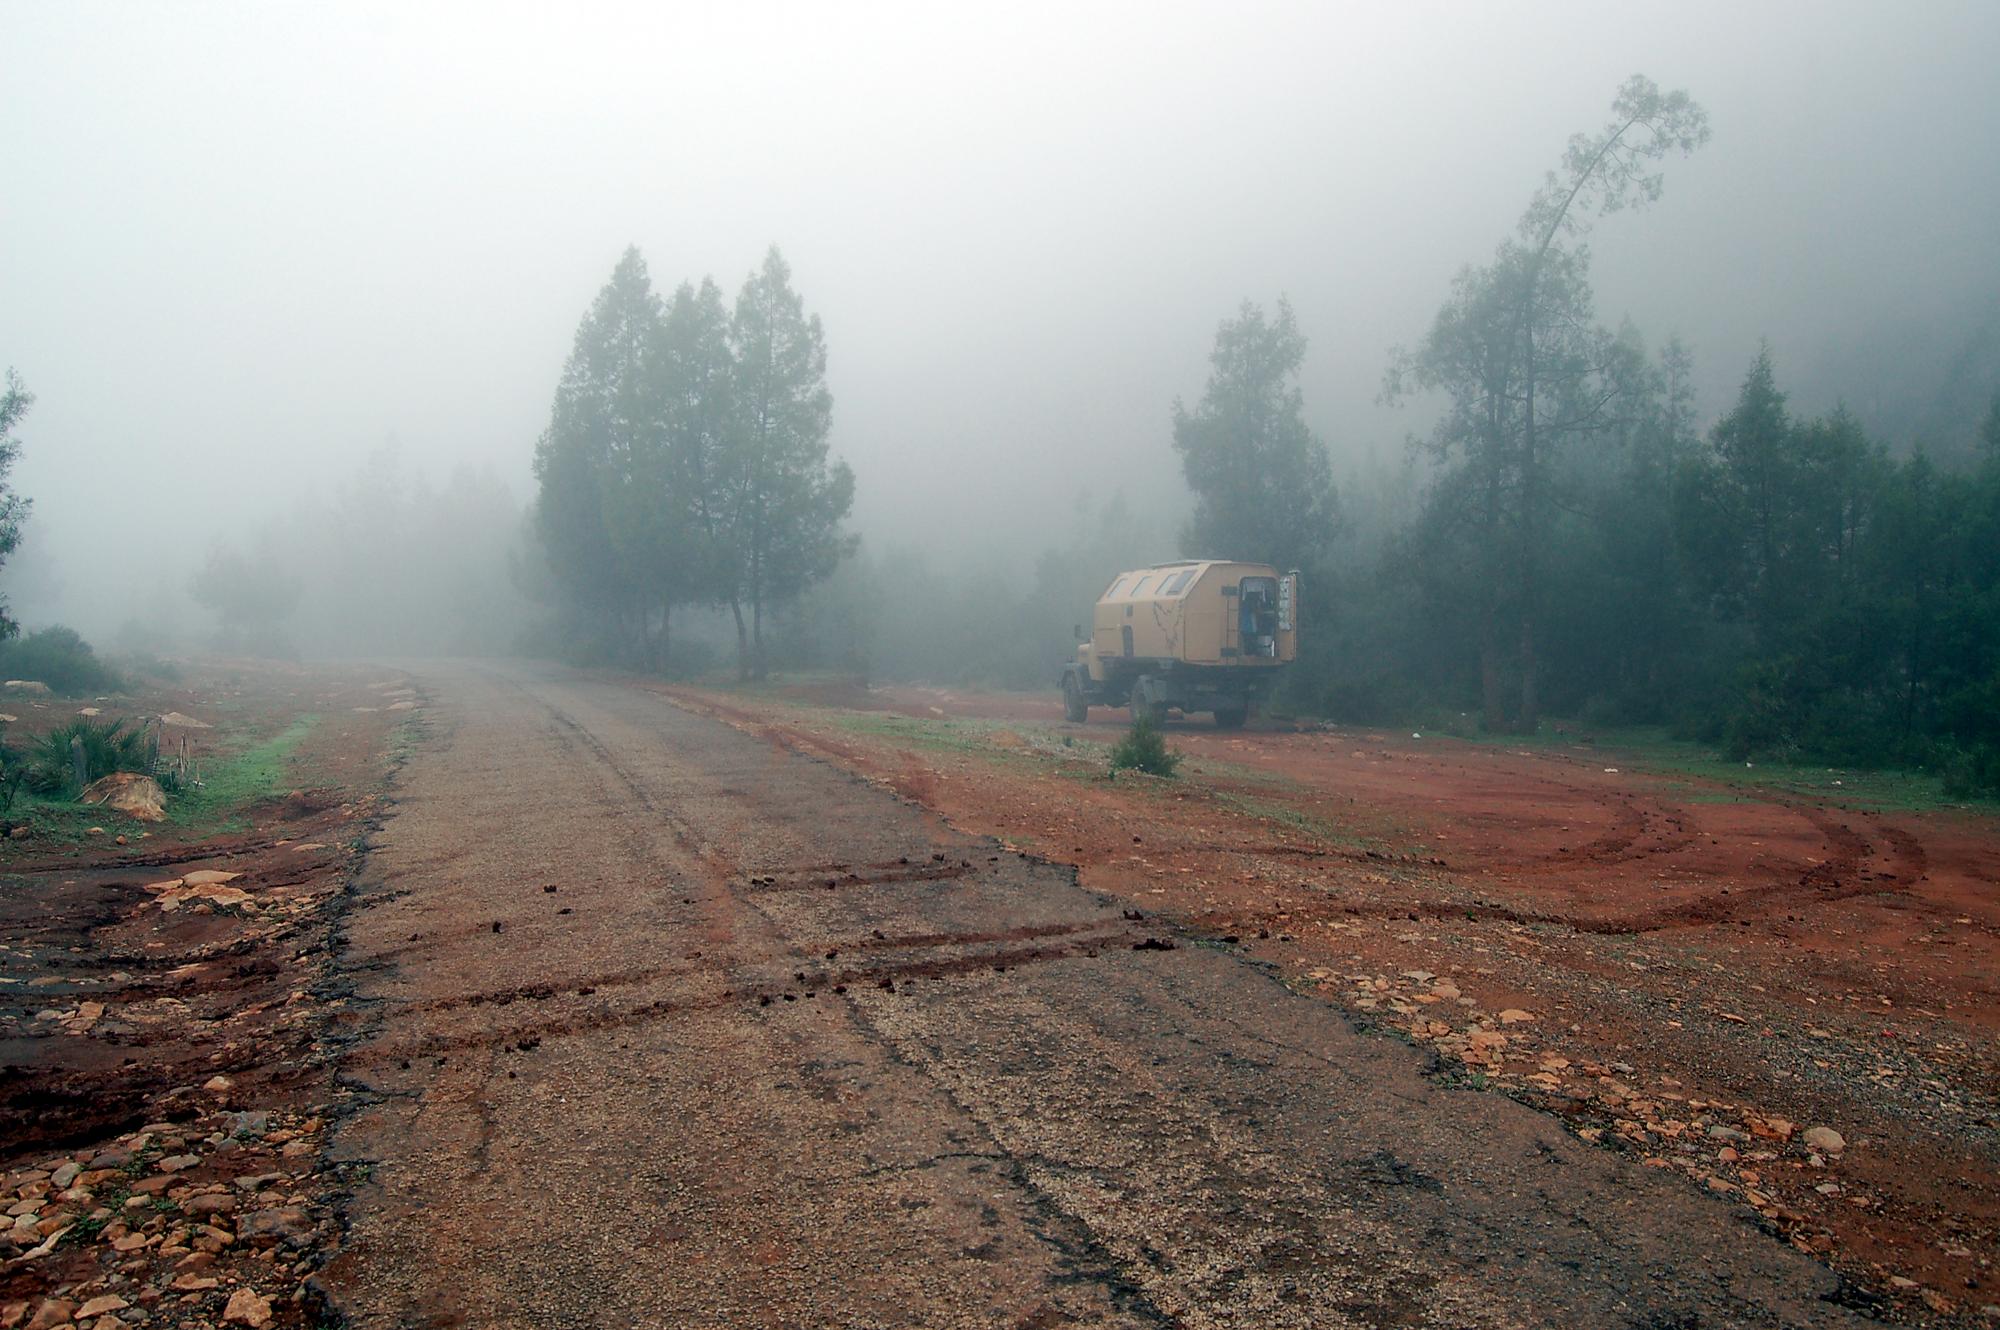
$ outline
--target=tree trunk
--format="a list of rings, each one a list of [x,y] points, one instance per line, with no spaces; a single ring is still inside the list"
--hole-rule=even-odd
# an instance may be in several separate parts
[[[1522,674],[1519,728],[1522,733],[1533,734],[1538,727],[1537,665],[1534,616],[1524,608],[1521,624],[1520,647],[1520,659]]]
[[[1502,694],[1498,638],[1494,609],[1489,588],[1486,602],[1482,605],[1480,615],[1479,648],[1482,699],[1481,730],[1490,733],[1498,733],[1505,727],[1504,700]]]
[[[1518,726],[1521,732],[1531,734],[1537,729],[1539,717],[1535,639],[1538,594],[1539,488],[1536,405],[1537,373],[1533,317],[1534,286],[1529,284],[1529,309],[1524,339],[1526,385],[1522,441],[1520,538],[1521,544],[1519,598],[1521,687]]]
[[[767,668],[764,643],[761,632],[762,610],[761,595],[753,593],[752,608],[752,678],[759,681],[764,680],[767,676]]]
[[[662,675],[667,674],[670,663],[670,628],[671,602],[667,601],[662,604],[661,622],[657,656],[657,672]]]
[[[1502,553],[1500,514],[1500,451],[1504,440],[1498,419],[1488,417],[1489,446],[1482,530],[1479,630],[1479,650],[1481,683],[1482,731],[1495,734],[1505,729],[1505,709],[1501,679],[1501,658],[1497,617],[1498,583]]]
[[[738,674],[739,682],[748,680],[750,676],[750,655],[747,629],[739,597],[732,595],[729,602],[734,618],[738,641]]]

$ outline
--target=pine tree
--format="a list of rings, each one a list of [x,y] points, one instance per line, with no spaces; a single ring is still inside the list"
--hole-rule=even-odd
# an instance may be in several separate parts
[[[17,548],[31,502],[14,491],[6,478],[19,454],[20,444],[13,434],[14,428],[34,403],[34,395],[26,390],[16,372],[10,368],[6,374],[4,391],[0,391],[0,565]],[[7,612],[4,599],[0,599],[0,641],[18,636],[20,626]]]
[[[1201,400],[1191,412],[1178,400],[1173,407],[1173,443],[1197,503],[1184,537],[1187,554],[1268,562],[1285,569],[1313,565],[1335,534],[1337,505],[1326,448],[1305,423],[1301,392],[1296,381],[1307,346],[1288,301],[1280,300],[1274,320],[1249,300],[1219,326],[1210,359],[1211,372]]]
[[[639,250],[628,247],[579,326],[555,396],[549,426],[538,442],[533,469],[540,486],[536,509],[537,526],[555,578],[582,611],[607,622],[624,637],[645,644],[653,604],[646,589],[647,559],[634,551],[641,543],[633,527],[631,484],[635,458],[644,469],[649,449],[657,445],[661,405],[651,363],[660,334],[660,307]]]
[[[739,292],[731,325],[734,413],[720,512],[726,524],[727,552],[720,571],[738,630],[740,674],[761,679],[766,673],[764,622],[769,605],[796,594],[826,573],[855,543],[839,529],[854,500],[854,477],[845,462],[828,462],[832,399],[825,381],[826,352],[820,318],[805,315],[802,298],[792,289],[790,269],[775,245]]]

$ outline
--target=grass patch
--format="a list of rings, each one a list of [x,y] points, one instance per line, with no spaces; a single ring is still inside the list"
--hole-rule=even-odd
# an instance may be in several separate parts
[[[1388,838],[1364,834],[1352,827],[1319,817],[1288,804],[1229,790],[1215,790],[1213,796],[1216,802],[1229,810],[1286,827],[1330,846],[1385,853],[1410,849],[1395,832],[1387,833]]]
[[[202,784],[169,803],[169,821],[182,827],[226,819],[254,801],[288,792],[293,786],[289,771],[292,755],[320,718],[316,714],[302,715],[282,730],[231,755],[205,763],[201,772]]]
[[[881,740],[900,748],[1022,766],[1043,772],[1060,770],[1065,762],[1089,759],[1096,750],[1080,744],[1063,745],[1060,740],[1033,727],[969,718],[918,718],[883,712],[854,712],[793,704],[795,710],[809,711],[818,719],[841,731]],[[1012,735],[1018,742],[998,743],[997,735]]]
[[[1470,733],[1454,737],[1482,746],[1562,755],[1645,774],[1680,777],[1689,802],[1715,803],[1739,801],[1761,796],[1829,802],[1863,811],[1927,811],[1946,808],[1966,808],[2000,813],[2000,800],[1948,794],[1941,775],[1915,771],[1830,767],[1823,764],[1730,761],[1705,745],[1676,738],[1657,726],[1593,730],[1585,743],[1578,735],[1546,728],[1532,735]]]
[[[104,827],[108,837],[140,826],[119,813],[99,807],[81,805],[69,799],[22,793],[10,811],[10,820],[29,827],[32,833],[28,844],[39,847],[54,845],[75,845],[99,839],[88,835],[89,827]]]

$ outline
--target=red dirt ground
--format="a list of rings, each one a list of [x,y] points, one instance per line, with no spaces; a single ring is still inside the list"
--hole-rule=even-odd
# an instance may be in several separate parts
[[[1081,881],[1280,967],[1287,979],[1391,1034],[1436,1048],[1441,1073],[1533,1102],[1564,1117],[1584,1138],[1629,1151],[1733,1199],[1852,1279],[1856,1300],[1892,1320],[1935,1324],[2000,1322],[2000,985],[2000,825],[1964,812],[1882,813],[1658,775],[1589,748],[1551,753],[1357,730],[1216,732],[1199,721],[1169,726],[1170,743],[1194,764],[1182,780],[1104,776],[1102,749],[1127,723],[1122,710],[1066,726],[1055,697],[815,685],[764,699],[671,689],[684,702],[860,772],[974,830],[1077,868]],[[894,731],[855,712],[974,723]]]
[[[273,1325],[301,1325],[308,1315],[305,1284],[331,1231],[336,1180],[322,1173],[320,1137],[338,1095],[320,1040],[326,1020],[345,1003],[329,986],[329,932],[387,773],[388,733],[409,711],[392,709],[400,680],[267,665],[209,664],[183,685],[100,702],[106,718],[184,712],[216,723],[191,737],[212,768],[232,747],[280,732],[306,712],[318,715],[285,773],[298,787],[219,812],[208,825],[142,824],[106,809],[102,834],[78,843],[29,835],[0,843],[0,1200],[15,1227],[0,1237],[0,1326],[45,1322],[113,1301],[154,1325],[213,1324],[234,1295],[255,1292],[272,1300]],[[237,874],[223,899],[171,901],[161,886],[201,869]],[[11,703],[30,734],[71,716],[79,703]]]

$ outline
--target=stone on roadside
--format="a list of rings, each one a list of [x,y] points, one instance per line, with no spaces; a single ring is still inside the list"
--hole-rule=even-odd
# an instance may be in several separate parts
[[[57,1298],[43,1300],[27,1324],[27,1330],[51,1330],[55,1327],[67,1324],[71,1321],[75,1306],[73,1302]]]
[[[237,1227],[238,1238],[257,1247],[281,1242],[300,1247],[312,1237],[314,1225],[310,1216],[303,1208],[289,1206],[252,1211],[242,1216]]]
[[[152,777],[130,772],[115,772],[91,783],[81,793],[79,801],[86,805],[100,805],[126,814],[140,821],[156,822],[164,819],[165,792]]]
[[[246,1287],[237,1289],[232,1295],[225,1306],[222,1319],[225,1323],[244,1325],[256,1330],[261,1330],[272,1323],[273,1317],[269,1299]]]
[[[262,1137],[268,1131],[270,1115],[268,1111],[242,1111],[230,1115],[224,1129],[228,1135],[238,1137]]]
[[[80,1306],[73,1315],[79,1320],[98,1317],[122,1310],[131,1305],[125,1299],[114,1294],[108,1294],[94,1297]]]
[[[1843,1152],[1846,1142],[1840,1133],[1823,1125],[1806,1129],[1802,1138],[1805,1145],[1812,1150],[1831,1155],[1837,1155]]]
[[[227,1193],[212,1193],[188,1198],[180,1202],[180,1208],[183,1213],[192,1217],[205,1217],[233,1213],[239,1206],[234,1195]]]
[[[1509,1008],[1498,1012],[1498,1018],[1502,1024],[1510,1024],[1530,1022],[1536,1019],[1532,1013],[1518,1008]]]

